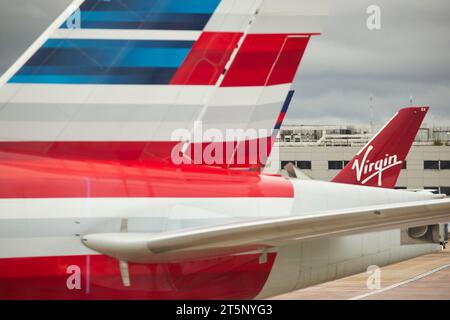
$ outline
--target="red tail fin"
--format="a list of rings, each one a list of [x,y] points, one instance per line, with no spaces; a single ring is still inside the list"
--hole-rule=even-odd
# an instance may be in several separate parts
[[[353,184],[387,188],[394,188],[401,170],[402,165],[406,158],[412,144],[429,107],[409,107],[400,110],[369,142],[346,166],[332,181],[338,183]]]

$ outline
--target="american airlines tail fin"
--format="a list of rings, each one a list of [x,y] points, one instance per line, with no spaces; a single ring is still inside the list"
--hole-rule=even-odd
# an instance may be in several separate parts
[[[189,154],[190,149],[198,149],[202,154],[212,149],[214,163],[230,167],[249,166],[249,153],[239,151],[256,138],[246,132],[257,133],[257,140],[268,141],[267,147],[262,143],[261,149],[268,149],[285,111],[283,106],[290,98],[289,90],[311,36],[320,34],[322,23],[327,14],[327,0],[144,0],[75,0],[0,79],[0,152],[32,153],[41,156],[62,158],[128,160],[170,159],[179,145],[183,144],[180,153],[197,164],[210,165],[210,159]],[[226,155],[222,156],[214,144],[227,147]],[[265,162],[257,159],[252,164],[260,168]],[[232,161],[241,154],[242,161]],[[229,138],[228,130],[235,133]]]
[[[368,143],[345,167],[332,181],[338,183],[352,184],[377,187],[390,188],[394,188],[405,160],[424,118],[428,111],[429,107],[409,107],[400,110]]]

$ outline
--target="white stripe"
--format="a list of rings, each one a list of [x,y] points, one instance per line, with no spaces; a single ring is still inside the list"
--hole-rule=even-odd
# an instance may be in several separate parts
[[[280,113],[282,102],[278,103],[259,105],[252,107],[233,106],[209,107],[202,120],[202,129],[204,132],[208,130],[216,130],[213,132],[220,132],[222,137],[227,137],[227,131],[230,130],[249,130],[246,134],[253,135],[246,138],[251,139],[265,137],[270,137],[275,126],[276,121]],[[243,136],[239,141],[245,139]],[[229,139],[233,140],[230,136]]]
[[[226,32],[243,32],[247,28],[250,21],[263,1],[261,0],[241,0],[237,1],[233,0],[222,0],[205,27],[205,31]]]
[[[318,0],[314,1],[304,0],[242,0],[238,1],[230,0],[222,0],[220,4],[206,26],[204,30],[211,31],[243,32],[258,9],[258,14],[254,24],[253,22],[249,33],[317,33],[321,32],[324,18],[328,15],[328,0]]]
[[[419,275],[412,278],[398,283],[379,290],[374,291],[369,293],[357,296],[349,299],[350,300],[360,300],[370,296],[382,293],[407,284],[418,280],[437,272],[450,267],[450,264],[447,264],[429,271]]]
[[[85,1],[83,0],[74,0],[64,11],[34,42],[19,58],[0,78],[0,87],[8,81],[33,55],[45,42],[50,36],[64,21],[68,19],[73,12],[78,9],[80,5]]]
[[[98,255],[98,253],[88,248],[82,244],[80,238],[73,235],[69,236],[61,237],[28,237],[6,238],[1,238],[0,251],[0,258],[19,258],[24,257],[28,258],[35,257],[65,256],[86,255]]]
[[[215,9],[214,15],[225,15],[234,14],[243,15],[248,14],[253,15],[258,8],[262,6],[263,0],[238,0],[240,1],[232,0],[221,0],[219,6]]]
[[[189,86],[167,85],[99,85],[47,84],[21,84],[9,83],[0,88],[0,103],[47,103],[66,104],[70,103],[77,104],[133,104],[137,105],[164,104],[170,105],[175,104],[200,104],[204,102],[204,98],[211,86]]]
[[[87,105],[83,107],[53,104],[44,106],[28,105],[8,105],[0,114],[3,120],[0,124],[0,141],[180,141],[181,136],[178,130],[183,129],[183,134],[190,131],[193,123],[201,109],[201,105],[193,106],[141,106],[101,105]],[[230,130],[255,129],[260,138],[270,136],[280,111],[281,103],[253,106],[226,106],[209,108],[202,122],[202,129],[196,133],[205,138],[206,133],[218,135],[216,139],[220,137],[226,138]],[[214,129],[213,133],[207,129]],[[230,137],[233,141],[237,139]],[[177,131],[178,135],[174,136]]]
[[[200,36],[202,32],[200,31],[188,31],[180,30],[182,31],[162,30],[142,30],[108,29],[58,29],[52,34],[51,38],[62,39],[113,39],[136,40],[179,40],[196,41]]]
[[[6,84],[0,91],[0,99],[7,100],[0,112],[0,140],[8,141],[171,141],[174,130],[183,129],[190,131],[194,122],[205,104],[212,86],[162,86],[74,85],[27,84]],[[216,93],[210,103],[204,118],[204,129],[218,129],[224,132],[228,129],[263,129],[270,133],[273,128],[290,85],[278,85],[265,88],[259,87],[216,88]]]
[[[246,105],[250,106],[275,103],[284,102],[284,101],[291,86],[291,84],[280,84],[282,85],[277,85],[265,87],[221,87],[217,89],[209,104],[210,107],[217,106],[231,105],[238,106]]]
[[[44,103],[67,104],[92,104],[163,105],[190,105],[205,104],[211,90],[215,90],[214,95],[208,105],[213,106],[233,105],[237,106],[274,103],[285,100],[290,84],[285,84],[266,87],[223,87],[214,89],[214,86],[191,85],[103,85],[41,84],[21,84],[9,83],[0,88],[0,103],[28,103],[33,104]]]
[[[6,121],[0,121],[0,140],[5,141],[171,141],[173,132],[178,129],[189,129],[196,116],[201,108],[200,106],[180,106],[176,107],[162,106],[150,106],[90,105],[79,107],[75,105],[73,107],[53,105],[47,107],[55,106],[55,108],[48,108],[40,107],[34,110],[31,104],[28,109],[24,106],[9,105],[0,115]],[[16,115],[24,110],[28,110],[30,114]],[[15,116],[22,117],[18,120],[14,120]],[[9,113],[8,119],[4,114]]]
[[[228,218],[255,218],[282,217],[290,214],[293,198],[172,198],[57,198],[53,199],[0,199],[0,220],[23,219],[31,221],[35,219],[64,219],[87,218],[151,218],[160,217],[174,219]],[[187,206],[196,210],[186,210]]]

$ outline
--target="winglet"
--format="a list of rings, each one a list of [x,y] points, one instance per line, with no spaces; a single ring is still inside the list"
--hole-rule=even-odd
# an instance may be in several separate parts
[[[424,118],[430,107],[408,107],[400,110],[368,143],[346,166],[331,182],[388,188],[394,188],[405,160]]]

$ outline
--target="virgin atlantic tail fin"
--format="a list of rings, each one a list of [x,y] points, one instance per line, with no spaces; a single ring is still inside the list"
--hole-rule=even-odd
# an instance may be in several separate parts
[[[345,167],[332,181],[338,183],[352,184],[377,187],[390,188],[394,188],[402,168],[404,162],[423,120],[428,111],[429,107],[409,107],[400,110],[368,143]]]

